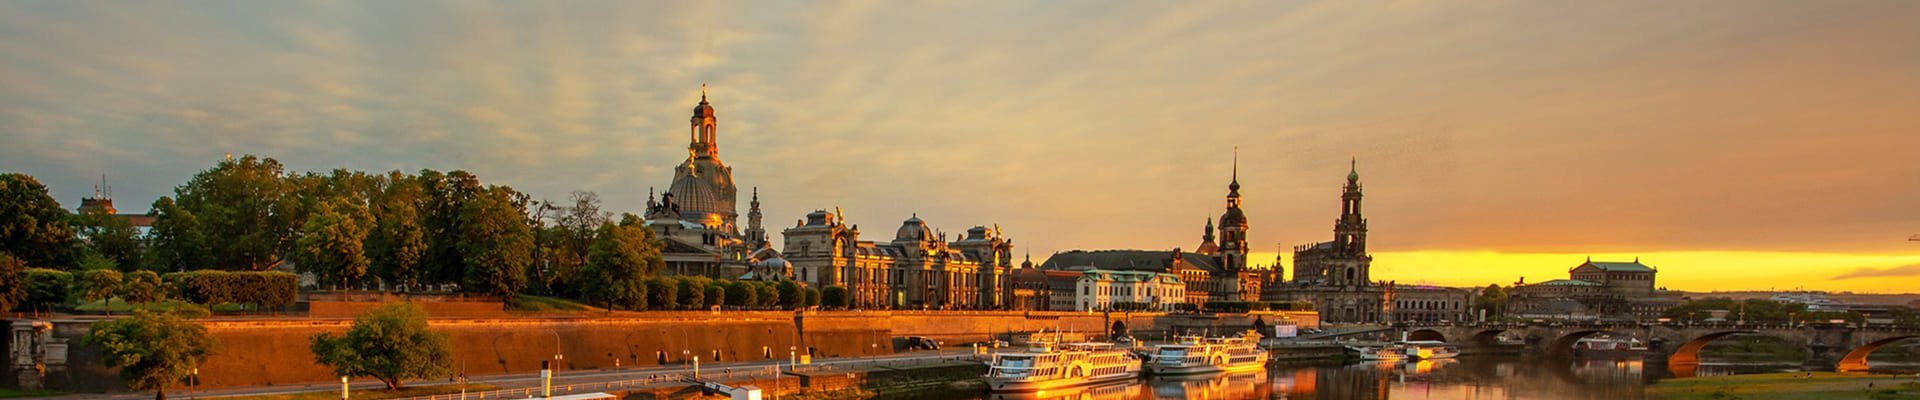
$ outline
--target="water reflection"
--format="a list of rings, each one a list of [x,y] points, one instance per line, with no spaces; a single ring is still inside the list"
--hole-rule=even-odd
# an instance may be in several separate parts
[[[1412,399],[1643,399],[1643,388],[1650,382],[1675,376],[1664,359],[1625,358],[1562,360],[1509,357],[1464,357],[1459,359],[1415,362],[1337,362],[1269,365],[1266,371],[1221,375],[1155,378],[1105,386],[1016,396],[992,396],[996,399],[1092,400],[1199,399]],[[1794,369],[1789,365],[1706,363],[1690,367],[1686,373],[1704,376],[1770,372]]]

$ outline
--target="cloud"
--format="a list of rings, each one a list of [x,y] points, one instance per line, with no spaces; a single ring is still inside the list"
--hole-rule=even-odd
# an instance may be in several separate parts
[[[104,172],[133,212],[229,152],[276,156],[295,169],[466,169],[541,197],[562,198],[571,190],[596,190],[613,210],[636,210],[685,155],[686,115],[706,82],[719,109],[721,153],[742,187],[760,187],[769,221],[785,221],[817,208],[843,207],[861,223],[886,228],[915,212],[949,232],[995,222],[1037,254],[1073,248],[1192,248],[1206,219],[1220,215],[1233,146],[1241,147],[1240,176],[1257,249],[1328,239],[1348,156],[1359,156],[1374,244],[1380,251],[1444,249],[1551,252],[1729,249],[1906,252],[1902,239],[1920,222],[1920,185],[1920,168],[1907,149],[1920,148],[1920,56],[1895,37],[1920,37],[1919,3],[1829,4],[1729,0],[1713,12],[1673,12],[1668,2],[1424,4],[1247,2],[1170,7],[1161,2],[849,3],[446,3],[378,2],[116,5],[69,2],[0,2],[0,92],[0,161],[47,181],[61,201],[76,202]]]
[[[1862,278],[1897,277],[1920,276],[1920,264],[1885,268],[1872,268],[1868,267],[1858,268],[1852,271],[1833,277],[1832,280],[1838,280]]]

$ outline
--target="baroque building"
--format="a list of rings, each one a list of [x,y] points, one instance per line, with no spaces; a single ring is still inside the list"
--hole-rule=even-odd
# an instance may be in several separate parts
[[[1278,274],[1269,275],[1267,284],[1281,287],[1265,292],[1265,299],[1271,301],[1289,300],[1311,302],[1321,314],[1322,320],[1328,322],[1382,322],[1392,320],[1394,285],[1390,282],[1376,282],[1371,279],[1370,272],[1372,258],[1366,249],[1367,222],[1362,213],[1362,187],[1355,160],[1352,165],[1341,195],[1342,203],[1340,216],[1336,219],[1333,240],[1294,247],[1294,275],[1291,281],[1282,281]]]
[[[1656,287],[1655,280],[1658,270],[1635,259],[1631,262],[1597,262],[1590,259],[1568,270],[1569,279],[1557,279],[1527,285],[1523,280],[1508,290],[1507,315],[1528,318],[1591,320],[1653,320],[1666,310],[1682,302],[1681,294]]]
[[[851,307],[870,309],[1003,309],[1013,306],[1014,283],[1011,256],[1013,241],[1002,236],[998,228],[974,227],[950,243],[944,233],[931,228],[915,215],[903,221],[890,242],[861,241],[859,226],[845,223],[843,215],[837,209],[833,212],[819,210],[809,214],[792,228],[783,231],[785,257],[791,262],[794,279],[820,287],[841,286],[847,289]]]
[[[701,100],[694,108],[689,121],[688,157],[676,168],[667,190],[656,200],[650,188],[644,222],[663,242],[662,255],[667,273],[730,279],[781,279],[785,277],[779,266],[785,262],[777,251],[770,250],[761,221],[757,189],[753,195],[745,235],[737,227],[736,188],[730,168],[719,157],[717,117],[703,84]]]
[[[1040,266],[1044,269],[1081,271],[1095,269],[1114,271],[1142,271],[1171,274],[1186,287],[1182,291],[1185,303],[1197,305],[1212,302],[1258,301],[1262,290],[1262,272],[1249,269],[1247,256],[1250,251],[1247,236],[1250,224],[1242,208],[1241,186],[1237,178],[1237,149],[1226,197],[1226,209],[1220,217],[1218,226],[1210,219],[1203,234],[1203,241],[1192,253],[1177,248],[1170,250],[1073,250],[1055,254]]]

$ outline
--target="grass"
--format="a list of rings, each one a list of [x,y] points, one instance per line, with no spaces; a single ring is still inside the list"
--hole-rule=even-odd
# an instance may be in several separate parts
[[[507,301],[508,310],[517,311],[544,312],[575,312],[596,311],[600,309],[567,299],[523,294],[517,294]]]
[[[171,310],[183,306],[192,304],[176,299],[168,299],[153,303],[137,304],[130,304],[120,298],[116,297],[110,299],[85,303],[75,307],[75,310],[92,312],[109,311],[115,313],[129,313],[138,308],[142,308],[150,310]],[[212,312],[233,312],[246,310],[243,304],[222,303],[208,308]]]
[[[1662,380],[1648,387],[1645,393],[1648,399],[1663,400],[1704,400],[1709,399],[1786,400],[1863,399],[1887,400],[1906,399],[1920,400],[1920,384],[1910,375],[1885,375],[1843,374],[1827,372],[1813,372],[1811,378],[1801,378],[1808,373],[1801,372],[1688,378]],[[1870,382],[1874,388],[1867,389]]]
[[[0,398],[15,398],[38,397],[45,397],[66,394],[60,391],[39,389],[31,390],[27,389],[5,388],[0,388]]]
[[[408,386],[396,391],[383,390],[371,390],[355,391],[351,393],[351,398],[357,400],[374,400],[461,393],[462,385]],[[223,400],[326,400],[339,399],[339,391],[319,391],[285,394],[247,396],[219,397]],[[478,392],[498,389],[494,385],[468,384],[464,388],[469,392]]]

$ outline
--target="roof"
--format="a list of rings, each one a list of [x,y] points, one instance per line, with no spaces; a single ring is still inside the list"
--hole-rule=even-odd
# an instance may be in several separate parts
[[[1040,268],[1060,270],[1075,267],[1091,267],[1108,270],[1123,270],[1165,272],[1172,266],[1172,252],[1168,250],[1075,250],[1055,254],[1041,264]],[[1211,272],[1216,272],[1221,269],[1213,258],[1202,254],[1182,252],[1183,262],[1192,267]]]
[[[1636,260],[1631,262],[1601,262],[1589,261],[1576,268],[1591,266],[1595,267],[1607,272],[1655,272],[1656,270],[1649,266],[1642,264]]]
[[[1534,285],[1553,286],[1603,286],[1599,283],[1573,279],[1556,279],[1537,283]]]

